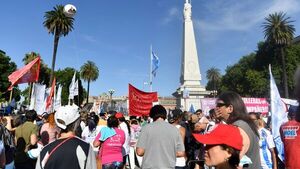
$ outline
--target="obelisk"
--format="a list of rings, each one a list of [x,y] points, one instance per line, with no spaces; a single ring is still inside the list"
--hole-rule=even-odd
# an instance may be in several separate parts
[[[183,37],[181,67],[180,83],[181,85],[176,91],[173,95],[177,98],[177,107],[188,111],[192,104],[195,109],[201,108],[200,99],[207,95],[211,93],[205,90],[205,87],[201,86],[201,76],[198,58],[198,56],[192,19],[192,6],[190,0],[186,0],[184,6],[183,14],[184,18],[183,29]],[[188,96],[185,94],[188,93]]]

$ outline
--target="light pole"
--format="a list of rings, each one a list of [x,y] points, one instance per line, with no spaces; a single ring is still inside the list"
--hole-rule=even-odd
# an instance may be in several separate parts
[[[218,91],[216,90],[212,90],[211,93],[213,95],[214,99],[218,93]]]
[[[111,106],[111,111],[113,108],[113,103],[112,96],[115,91],[114,89],[109,89],[108,92],[110,94]]]

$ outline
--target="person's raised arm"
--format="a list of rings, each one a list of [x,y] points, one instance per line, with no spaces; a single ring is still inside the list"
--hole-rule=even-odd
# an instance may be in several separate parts
[[[245,131],[239,127],[240,133],[242,137],[243,141],[243,146],[241,151],[240,152],[240,158],[242,158],[244,154],[245,155],[246,154],[250,146],[250,141],[249,137]]]

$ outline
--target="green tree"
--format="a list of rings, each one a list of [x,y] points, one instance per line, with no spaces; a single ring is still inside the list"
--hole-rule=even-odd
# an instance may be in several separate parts
[[[209,69],[206,72],[206,78],[208,79],[208,83],[211,84],[212,84],[212,88],[210,88],[210,85],[206,85],[209,87],[208,90],[218,90],[219,85],[221,78],[220,70],[217,68],[213,67]]]
[[[99,70],[95,63],[91,61],[87,61],[82,67],[81,65],[80,72],[81,78],[85,81],[89,82],[88,83],[87,90],[87,100],[86,98],[87,102],[85,103],[88,103],[89,93],[90,82],[92,81],[96,81],[99,75]]]
[[[24,64],[25,65],[26,65],[35,59],[39,56],[40,56],[38,53],[34,52],[29,52],[31,53],[26,53],[24,58],[22,60]]]
[[[74,103],[77,104],[78,104],[78,100],[80,105],[81,105],[86,95],[86,91],[83,88],[81,80],[79,78],[79,72],[78,72],[73,68],[67,67],[67,68],[60,70],[59,70],[55,72],[57,83],[58,84],[62,85],[62,105],[64,105],[68,104],[69,91],[69,87],[70,85],[75,71],[77,72],[76,75],[76,79],[80,80],[79,81],[78,88],[79,86],[79,96],[75,96],[74,99]]]
[[[6,52],[0,51],[0,87],[0,100],[4,100],[8,101],[10,96],[10,92],[6,90],[8,89],[8,88],[11,84],[8,79],[8,77],[11,73],[15,71],[17,67],[15,63],[12,60],[11,62],[11,58],[4,53]],[[18,90],[14,90],[13,94],[13,98],[17,96],[19,94]]]
[[[56,55],[59,41],[59,37],[69,35],[67,34],[73,30],[73,26],[74,18],[72,17],[67,17],[64,13],[63,11],[64,7],[63,5],[57,5],[57,6],[52,9],[54,10],[48,11],[46,12],[44,16],[45,20],[43,23],[43,25],[47,28],[48,32],[54,35],[54,44],[52,61],[51,72],[50,80],[49,85],[51,85],[53,79],[55,67]]]
[[[285,51],[284,51],[286,46],[290,44],[294,36],[295,30],[294,25],[290,24],[294,21],[289,20],[291,19],[290,17],[286,17],[286,14],[282,12],[277,13],[276,11],[275,13],[271,14],[269,14],[269,16],[265,18],[265,22],[263,24],[263,31],[265,35],[266,41],[272,45],[273,45],[279,50],[278,54],[279,53],[281,57],[282,67],[283,72],[282,73],[284,89],[284,95],[287,99],[289,97],[288,86],[288,80],[286,70],[286,64]]]
[[[237,92],[241,95],[245,97],[269,97],[269,74],[268,65],[271,64],[272,66],[272,73],[273,75],[280,93],[284,93],[284,89],[282,80],[282,65],[280,60],[276,54],[275,47],[270,45],[266,42],[259,42],[257,51],[243,57],[235,64],[226,68],[225,73],[222,77],[221,84],[221,91],[225,91],[229,90]],[[286,67],[288,79],[289,94],[293,98],[295,98],[293,91],[294,91],[294,81],[293,77],[296,69],[300,62],[300,44],[296,45],[291,45],[287,47],[285,51],[286,61]]]

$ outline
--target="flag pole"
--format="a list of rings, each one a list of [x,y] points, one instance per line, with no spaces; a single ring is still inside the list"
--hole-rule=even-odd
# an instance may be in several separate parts
[[[152,43],[150,46],[150,85],[149,83],[150,88],[150,92],[152,92]]]
[[[77,94],[78,100],[77,98],[78,102],[78,107],[80,107],[80,100],[79,96],[80,98],[79,85],[79,80],[78,83],[78,96]]]
[[[13,86],[12,89],[10,92],[9,104],[11,102],[14,88]]]
[[[52,104],[52,109],[51,107],[52,111],[49,113],[53,113],[54,111],[56,98],[56,85],[55,83],[54,92]]]
[[[31,98],[32,90],[33,84],[31,81],[29,84],[29,92],[28,103],[30,106]]]

